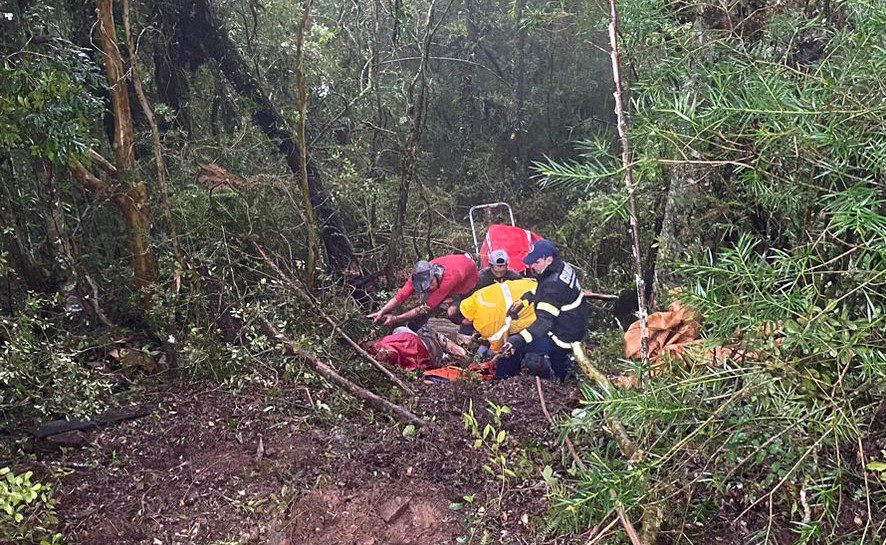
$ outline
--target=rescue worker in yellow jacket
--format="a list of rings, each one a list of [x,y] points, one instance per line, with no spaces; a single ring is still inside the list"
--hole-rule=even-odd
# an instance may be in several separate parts
[[[538,283],[532,279],[519,279],[496,283],[478,290],[461,301],[455,321],[460,318],[463,324],[462,333],[470,333],[472,329],[489,342],[492,353],[497,353],[510,335],[516,334],[533,324],[536,320],[535,309],[530,305],[525,305],[515,317],[509,316],[508,312],[513,303],[521,299],[524,295],[534,293]]]

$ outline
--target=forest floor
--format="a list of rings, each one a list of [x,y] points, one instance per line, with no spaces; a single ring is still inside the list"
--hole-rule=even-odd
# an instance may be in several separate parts
[[[448,543],[538,543],[547,506],[546,490],[540,471],[545,461],[559,468],[562,456],[556,434],[542,412],[534,378],[526,376],[505,382],[419,385],[418,413],[434,416],[435,431],[414,431],[360,409],[336,417],[304,387],[248,387],[236,392],[232,388],[195,384],[186,389],[161,389],[141,395],[137,401],[154,407],[151,416],[85,433],[85,447],[41,452],[33,468],[40,478],[53,482],[61,530],[69,543],[202,544],[426,545]],[[500,429],[506,430],[505,447],[512,477],[497,478],[483,467],[491,465],[490,438],[477,449],[462,416],[473,407],[481,432],[486,422],[494,423],[486,401],[510,407],[510,413],[502,415]],[[556,418],[568,413],[576,385],[545,382],[543,388],[548,410]]]

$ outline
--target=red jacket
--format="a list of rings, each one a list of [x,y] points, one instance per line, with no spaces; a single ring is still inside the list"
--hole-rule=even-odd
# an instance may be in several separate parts
[[[467,295],[472,291],[478,280],[478,270],[473,260],[467,254],[451,254],[432,259],[429,263],[441,265],[444,269],[443,276],[438,288],[431,290],[426,303],[432,309],[440,305],[449,297],[453,295]],[[414,291],[411,277],[395,296],[396,304],[402,304],[413,295]]]

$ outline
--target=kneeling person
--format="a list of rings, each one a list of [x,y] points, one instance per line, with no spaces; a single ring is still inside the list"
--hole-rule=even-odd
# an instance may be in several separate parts
[[[573,346],[581,341],[587,328],[587,305],[584,301],[577,273],[571,265],[559,259],[557,248],[551,241],[544,239],[535,243],[531,251],[523,260],[534,272],[538,281],[538,287],[533,297],[523,297],[534,306],[536,320],[531,326],[508,338],[505,350],[513,351],[513,355],[500,361],[495,375],[502,378],[518,375],[525,356],[528,366],[545,366],[549,360],[552,373],[562,380],[566,377],[570,367],[570,357]],[[542,369],[532,373],[543,375],[547,373]]]
[[[463,326],[459,333],[468,334],[474,331],[490,342],[490,348],[493,353],[498,353],[508,336],[529,327],[535,320],[535,310],[527,305],[514,315],[509,315],[509,310],[515,301],[536,290],[537,282],[531,279],[518,279],[494,284],[478,290],[463,300],[459,306],[459,312],[452,321],[461,321]]]
[[[408,324],[413,331],[417,331],[443,306],[457,305],[457,301],[471,292],[478,281],[478,272],[474,262],[467,254],[454,254],[439,257],[429,261],[420,261],[415,265],[411,277],[395,296],[378,311],[367,316],[374,322],[389,326]],[[406,302],[414,294],[420,296],[420,304],[398,315],[391,313],[396,307]]]

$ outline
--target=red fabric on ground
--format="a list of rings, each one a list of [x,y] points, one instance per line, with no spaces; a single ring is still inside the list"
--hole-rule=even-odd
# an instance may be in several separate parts
[[[433,362],[431,356],[418,335],[411,333],[399,333],[386,336],[372,344],[369,349],[370,353],[378,359],[408,370],[433,368]]]
[[[486,237],[480,250],[481,268],[489,266],[488,257],[490,252],[501,249],[505,250],[509,256],[509,269],[522,273],[527,267],[522,260],[528,254],[533,243],[544,238],[539,235],[523,228],[499,224],[491,224],[489,228]]]

